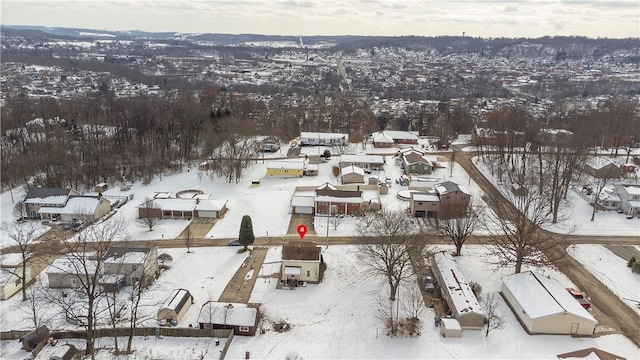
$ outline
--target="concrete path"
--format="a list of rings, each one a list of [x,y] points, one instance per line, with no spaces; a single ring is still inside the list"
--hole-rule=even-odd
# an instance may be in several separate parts
[[[249,256],[231,279],[218,299],[219,302],[227,302],[248,303],[250,299],[251,293],[258,277],[268,249],[263,247],[256,247],[251,250]]]

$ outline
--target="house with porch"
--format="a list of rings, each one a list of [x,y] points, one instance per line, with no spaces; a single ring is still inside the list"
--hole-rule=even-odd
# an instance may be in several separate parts
[[[306,167],[305,161],[301,160],[294,160],[284,161],[286,160],[278,161],[274,160],[272,161],[268,161],[266,165],[267,172],[267,176],[272,177],[301,177],[304,175]]]
[[[392,147],[396,145],[405,144],[418,144],[418,136],[414,133],[405,131],[385,130],[386,131],[377,132],[372,134],[373,141],[374,147],[379,148],[385,148]]]
[[[111,209],[111,203],[100,194],[94,196],[82,195],[76,191],[71,189],[43,188],[33,188],[28,191],[24,201],[27,216],[44,220],[67,222],[78,221],[87,221],[91,222],[96,220],[107,214]]]
[[[145,218],[151,216],[160,218],[179,219],[208,218],[220,218],[227,212],[227,200],[219,199],[210,199],[210,194],[206,194],[202,193],[187,197],[179,193],[175,194],[167,192],[156,192],[154,196],[138,206],[138,218]]]
[[[433,170],[433,164],[427,159],[422,155],[416,152],[410,152],[403,155],[402,164],[403,170],[406,175],[413,174],[421,175],[426,174],[431,174]]]
[[[288,287],[294,287],[302,285],[306,283],[319,283],[322,278],[322,268],[323,258],[321,252],[321,247],[317,246],[315,242],[301,241],[292,241],[283,247],[282,251],[281,270],[281,282]]]
[[[339,167],[342,168],[347,167],[353,165],[361,168],[367,170],[382,170],[384,166],[385,162],[383,157],[379,155],[340,155],[339,163]]]
[[[308,132],[300,132],[300,140],[299,142],[300,146],[343,146],[349,144],[349,135],[342,133],[330,133]]]
[[[327,182],[315,190],[314,203],[314,214],[333,215],[339,214],[352,215],[356,215],[360,213],[363,202],[363,192],[360,190],[340,190]]]

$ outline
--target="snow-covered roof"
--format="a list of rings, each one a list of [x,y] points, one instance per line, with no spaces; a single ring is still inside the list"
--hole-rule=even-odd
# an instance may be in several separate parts
[[[319,165],[317,164],[308,164],[307,166],[307,170],[310,171],[315,171],[319,170]]]
[[[48,274],[92,274],[96,273],[97,263],[95,260],[87,259],[82,260],[79,258],[87,256],[86,255],[76,254],[69,254],[55,259],[45,272]],[[80,272],[77,271],[81,268]],[[86,269],[83,267],[86,266]]]
[[[333,190],[337,190],[338,189],[334,186],[328,183],[326,183],[316,188],[316,190],[320,190],[328,188],[329,189]]]
[[[285,275],[300,275],[301,271],[301,268],[299,267],[295,267],[285,266]]]
[[[358,163],[379,164],[384,164],[384,158],[379,155],[341,155],[339,161],[341,163]]]
[[[196,203],[196,207],[195,208],[196,210],[207,211],[220,211],[226,206],[227,200],[200,200],[200,201]]]
[[[386,136],[387,136],[395,140],[395,139],[410,140],[418,140],[418,136],[410,132],[402,131],[387,130],[383,132]]]
[[[126,252],[121,255],[115,255],[104,259],[104,264],[141,264],[145,261],[147,254],[146,252],[134,251]]]
[[[505,287],[511,292],[522,308],[527,314],[529,318],[533,319],[546,317],[558,314],[569,313],[588,320],[596,321],[592,315],[586,310],[582,306],[557,280],[529,271],[503,277],[502,281]]]
[[[364,176],[364,171],[362,168],[352,165],[350,166],[348,166],[341,169],[341,175],[345,175],[353,173],[360,174],[358,175]]]
[[[394,143],[394,141],[393,139],[382,132],[378,132],[373,134],[373,139],[374,143]]]
[[[626,185],[622,185],[622,189],[624,189],[628,195],[640,195],[640,186]]]
[[[363,198],[361,197],[338,197],[330,196],[318,195],[315,197],[315,201],[322,202],[343,203],[351,203],[358,204],[363,202]]]
[[[107,275],[102,275],[99,280],[99,283],[106,284],[116,284],[122,281],[123,281],[125,276],[122,274],[105,274]]]
[[[257,318],[257,309],[253,308],[249,308],[246,304],[238,303],[215,302],[211,301],[206,303],[202,306],[198,320],[199,323],[225,324],[232,326],[255,326],[256,316]],[[226,314],[226,320],[225,317],[225,307],[227,307]]]
[[[587,158],[586,164],[590,167],[597,170],[601,169],[611,164],[616,165],[610,159],[602,157],[592,157],[588,159]]]
[[[195,198],[158,198],[151,200],[158,208],[164,211],[193,211],[197,210],[206,211],[221,211],[225,206],[228,200],[202,200]],[[145,203],[137,207],[146,207]]]
[[[173,310],[177,310],[181,307],[192,297],[190,293],[185,289],[174,289],[171,293],[167,299],[166,299],[161,308],[165,308]]]
[[[442,324],[446,329],[455,330],[462,330],[461,326],[458,320],[457,319],[449,318],[441,318],[440,320]]]
[[[39,209],[38,213],[45,214],[79,214],[90,215],[94,214],[96,209],[101,200],[96,197],[86,197],[82,196],[80,197],[73,197],[69,199],[65,206],[61,207],[43,207]]]
[[[432,163],[437,163],[438,161],[438,160],[437,156],[431,155],[423,155],[422,158]]]
[[[298,207],[313,207],[314,205],[314,197],[312,196],[293,196],[291,202],[291,206]]]
[[[572,135],[574,133],[573,132],[563,129],[541,128],[540,131],[542,133],[546,133],[552,135],[564,134],[568,135]]]
[[[469,190],[465,187],[459,184],[450,181],[446,181],[435,185],[435,188],[437,192],[441,195],[458,191],[463,193],[467,195],[471,195],[470,194]]]
[[[269,168],[282,169],[286,169],[303,170],[304,168],[304,162],[302,161],[268,161],[266,167]]]
[[[58,204],[60,205],[64,204],[68,197],[68,195],[55,195],[46,197],[43,198],[37,197],[25,199],[24,202],[26,204]]]
[[[301,138],[308,138],[329,139],[341,139],[343,138],[348,139],[348,134],[338,133],[331,133],[309,132],[301,132],[300,135]]]
[[[434,261],[436,262],[438,271],[439,271],[444,284],[441,284],[443,290],[449,293],[457,314],[462,315],[471,313],[475,313],[484,316],[484,313],[475,295],[468,284],[460,267],[451,254],[443,252],[439,252],[434,255]]]
[[[438,196],[434,194],[422,193],[411,193],[411,195],[414,201],[436,202],[439,202],[440,200]]]

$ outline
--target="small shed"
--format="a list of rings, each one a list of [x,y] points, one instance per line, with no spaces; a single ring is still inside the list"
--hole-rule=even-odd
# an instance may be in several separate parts
[[[99,193],[102,193],[108,189],[108,187],[107,183],[103,182],[102,183],[96,184],[94,188],[95,191]]]
[[[23,349],[27,351],[31,351],[37,347],[39,343],[45,341],[49,338],[50,330],[45,326],[40,326],[35,330],[27,334],[20,338],[21,344],[22,342]]]
[[[157,316],[158,321],[166,320],[169,323],[180,321],[193,303],[193,298],[189,291],[184,289],[174,289],[172,292],[158,311]]]
[[[378,176],[373,175],[368,178],[368,184],[371,185],[377,185],[379,180],[378,177]]]
[[[440,334],[444,337],[458,337],[458,338],[462,336],[462,329],[460,324],[458,320],[453,318],[440,318]]]

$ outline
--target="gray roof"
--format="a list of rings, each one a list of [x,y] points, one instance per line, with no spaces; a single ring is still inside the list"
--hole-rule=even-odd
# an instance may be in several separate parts
[[[58,196],[62,195],[64,196],[68,196],[72,189],[52,188],[31,188],[27,193],[25,199],[36,198],[46,198],[52,196]]]

